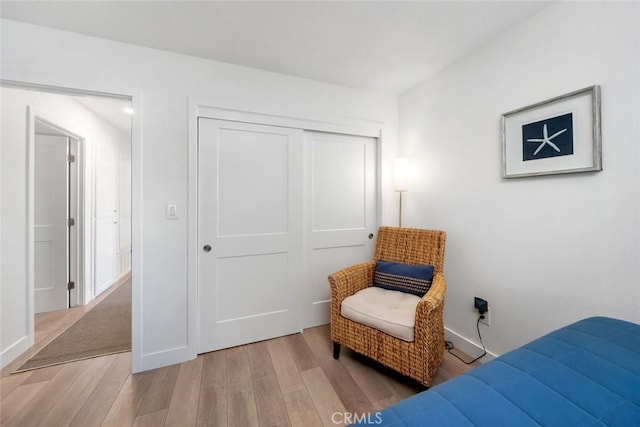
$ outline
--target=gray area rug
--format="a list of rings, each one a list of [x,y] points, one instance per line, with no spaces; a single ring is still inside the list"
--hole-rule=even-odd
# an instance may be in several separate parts
[[[129,280],[109,295],[101,302],[74,323],[16,370],[15,373],[94,357],[123,352],[131,351],[131,280]]]

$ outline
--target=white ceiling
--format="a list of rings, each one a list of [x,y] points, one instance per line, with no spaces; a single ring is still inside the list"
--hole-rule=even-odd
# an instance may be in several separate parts
[[[353,1],[349,2],[309,1],[124,1],[4,1],[0,1],[0,15],[5,18],[160,49],[383,93],[398,94],[419,83],[549,4],[538,1]]]
[[[54,96],[67,97],[74,100],[90,111],[109,123],[115,127],[120,131],[128,135],[131,131],[132,116],[124,111],[124,108],[131,107],[131,101],[107,97],[89,96],[79,96],[67,94],[56,93],[49,96]],[[61,135],[61,133],[50,127],[42,124],[36,121],[35,128],[35,132],[40,134]]]
[[[124,111],[125,108],[131,108],[131,101],[127,100],[117,99],[105,97],[89,96],[74,96],[74,99],[92,112],[113,125],[120,131],[126,134],[130,134],[131,130],[132,116]]]
[[[56,93],[49,96],[66,97],[77,102],[90,111],[113,126],[122,133],[129,135],[131,131],[132,116],[124,111],[124,108],[131,107],[131,101],[107,97],[91,96],[79,96],[68,94]],[[39,134],[56,135],[65,135],[54,129],[37,121],[35,127],[35,132]]]

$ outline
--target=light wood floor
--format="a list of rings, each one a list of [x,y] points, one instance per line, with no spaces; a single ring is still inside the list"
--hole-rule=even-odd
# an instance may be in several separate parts
[[[333,421],[342,419],[340,415],[332,419],[332,414],[348,412],[361,414],[378,410],[422,390],[421,386],[343,347],[339,361],[333,360],[329,326],[307,329],[303,333],[201,355],[193,361],[132,375],[130,352],[102,357],[10,375],[13,370],[37,350],[30,350],[2,371],[1,387],[0,425],[7,426],[173,426],[215,425],[224,426],[334,426]],[[82,314],[82,310],[74,309],[40,316],[37,321],[37,348],[41,347]],[[467,366],[445,352],[445,358],[435,380],[436,384],[467,370]]]

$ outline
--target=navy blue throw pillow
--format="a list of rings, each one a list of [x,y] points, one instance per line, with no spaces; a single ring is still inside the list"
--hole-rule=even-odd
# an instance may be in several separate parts
[[[412,294],[422,297],[429,289],[432,284],[434,265],[412,265],[399,263],[395,263],[382,260],[377,260],[373,281],[373,285],[379,287],[390,290],[394,290]]]

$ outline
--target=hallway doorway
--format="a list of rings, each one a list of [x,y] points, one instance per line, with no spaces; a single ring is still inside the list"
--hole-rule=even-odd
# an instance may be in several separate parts
[[[66,311],[70,307],[85,306],[108,289],[131,278],[132,240],[132,164],[131,160],[132,126],[131,98],[127,97],[11,83],[2,87],[3,140],[20,150],[25,150],[27,157],[26,166],[16,165],[14,175],[25,174],[25,178],[17,178],[17,182],[26,182],[26,196],[26,249],[25,289],[27,298],[25,307],[30,346],[34,344],[36,312]],[[3,221],[22,221],[18,218],[3,217]],[[44,296],[50,294],[51,304]],[[16,312],[21,309],[20,303],[16,305]]]

